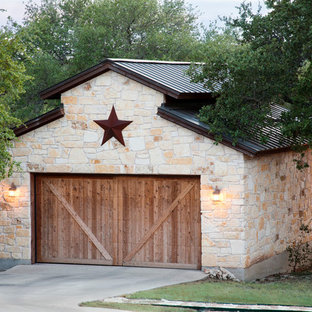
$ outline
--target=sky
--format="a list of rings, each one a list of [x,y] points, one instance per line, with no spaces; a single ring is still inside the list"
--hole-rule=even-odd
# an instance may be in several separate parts
[[[218,20],[218,16],[236,16],[238,11],[235,7],[236,7],[244,0],[186,0],[184,1],[193,5],[193,7],[197,7],[197,11],[202,12],[198,20],[208,27],[210,21]],[[5,25],[7,16],[11,16],[15,21],[21,22],[23,17],[24,11],[24,4],[25,0],[0,0],[0,9],[5,9],[7,12],[0,12],[0,26]],[[252,2],[254,8],[257,8],[259,2],[263,7],[263,0],[250,0],[247,2]],[[36,3],[40,3],[40,0],[31,0]]]

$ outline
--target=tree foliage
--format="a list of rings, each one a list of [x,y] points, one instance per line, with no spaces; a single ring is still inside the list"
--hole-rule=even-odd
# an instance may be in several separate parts
[[[204,51],[201,56],[205,64],[192,72],[193,80],[204,82],[207,88],[213,91],[217,98],[216,105],[203,107],[200,114],[202,120],[210,125],[212,131],[221,140],[223,134],[231,136],[235,145],[239,138],[260,136],[263,141],[268,140],[268,127],[273,126],[279,129],[284,137],[291,138],[297,148],[308,141],[308,147],[312,142],[312,124],[310,116],[312,115],[312,67],[311,63],[312,53],[312,2],[308,0],[266,0],[266,4],[269,14],[262,16],[259,11],[254,14],[251,9],[251,4],[244,3],[240,6],[238,19],[225,19],[232,32],[233,36],[224,33],[213,37],[208,40]],[[271,107],[273,103],[286,107],[290,110],[282,114],[281,118],[273,119],[271,113]]]
[[[106,57],[149,59],[180,60],[185,60],[191,58],[193,53],[193,49],[197,42],[197,29],[195,23],[196,18],[190,7],[186,7],[183,0],[166,0],[161,4],[156,0],[123,0],[119,1],[105,0],[101,0],[96,2],[87,8],[83,17],[84,23],[77,30],[77,41],[75,47],[75,63],[78,70],[88,67],[94,60],[99,61]]]
[[[16,115],[25,121],[51,108],[55,103],[45,103],[39,99],[38,92],[101,61],[108,57],[123,58],[181,60],[191,60],[194,56],[199,35],[196,20],[196,15],[191,7],[186,5],[184,0],[94,0],[42,0],[40,5],[29,2],[26,8],[26,14],[22,25],[12,22],[6,27],[16,33],[23,32],[23,41],[32,60],[25,63],[27,72],[35,78],[25,85],[26,93],[11,106]]]
[[[17,126],[21,123],[19,120],[11,116],[8,107],[14,101],[19,98],[19,95],[24,92],[23,85],[30,78],[25,73],[25,67],[22,61],[25,57],[25,49],[17,36],[11,36],[13,35],[0,30],[0,180],[4,179],[6,176],[10,176],[17,164],[12,158],[9,150],[12,146],[12,141],[15,137],[12,127]]]

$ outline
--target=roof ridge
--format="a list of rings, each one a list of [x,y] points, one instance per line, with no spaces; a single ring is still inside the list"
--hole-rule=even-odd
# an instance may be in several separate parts
[[[193,62],[173,61],[152,60],[138,59],[133,59],[111,58],[110,58],[105,59],[114,62],[124,62],[141,63],[147,63],[164,64],[173,64],[180,65],[178,64],[185,65],[189,65]],[[201,63],[194,62],[194,63],[198,64],[202,64]]]

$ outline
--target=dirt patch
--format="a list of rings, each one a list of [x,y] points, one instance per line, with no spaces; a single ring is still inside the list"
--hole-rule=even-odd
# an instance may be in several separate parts
[[[301,272],[293,273],[275,274],[261,279],[257,279],[253,282],[258,283],[267,283],[281,281],[291,281],[306,280],[310,280],[312,283],[312,269],[310,270]]]

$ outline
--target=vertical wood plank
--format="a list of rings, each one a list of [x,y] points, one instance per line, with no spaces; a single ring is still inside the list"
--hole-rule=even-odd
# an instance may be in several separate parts
[[[32,173],[30,173],[30,210],[31,218],[30,222],[31,226],[31,262],[33,265],[36,261],[36,230],[35,211],[35,204],[36,206],[35,199],[35,175]]]
[[[119,234],[118,223],[119,217],[118,212],[118,206],[121,204],[119,198],[118,193],[119,189],[118,188],[118,184],[119,180],[115,177],[113,180],[113,188],[112,190],[114,195],[113,206],[113,225],[112,229],[113,245],[113,265],[118,265],[119,261],[118,256],[119,256],[118,251],[121,245],[121,242],[119,242]]]
[[[42,230],[41,232],[42,226],[41,214],[42,212],[42,202],[41,191],[42,189],[40,176],[37,176],[36,179],[36,186],[35,184],[36,190],[36,235],[36,253],[35,251],[36,257],[36,262],[41,262],[41,258],[42,252],[41,248],[42,236]]]
[[[201,259],[200,198],[199,194],[200,184],[198,177],[140,176],[116,176],[112,177],[83,175],[52,175],[38,174],[34,187],[36,191],[35,205],[37,210],[33,217],[37,226],[34,235],[38,262],[54,262],[61,261],[69,263],[100,263],[107,264],[107,260],[96,249],[69,214],[45,185],[44,181],[49,181],[58,188],[77,214],[90,229],[94,236],[113,258],[112,263],[117,266],[129,261],[126,257],[147,234],[154,227],[154,233],[150,234],[145,243],[135,254],[129,265],[188,267],[200,267]],[[191,183],[195,184],[190,192],[178,202],[177,206],[162,224],[154,226],[182,190]]]
[[[119,178],[116,178],[117,192],[116,194],[115,192],[115,199],[117,196],[117,208],[118,222],[117,226],[118,230],[118,248],[117,265],[122,265],[123,263],[123,250],[125,245],[124,242],[124,228],[123,223],[124,225],[123,218],[124,210],[128,207],[124,207],[126,202],[125,198],[126,194],[124,182],[122,177]]]

